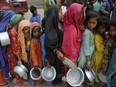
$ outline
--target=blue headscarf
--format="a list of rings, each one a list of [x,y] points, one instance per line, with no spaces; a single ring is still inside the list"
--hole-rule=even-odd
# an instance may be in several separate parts
[[[2,32],[6,30],[6,27],[9,22],[11,18],[15,13],[13,11],[9,10],[5,12],[4,13],[2,19],[0,22],[0,32]]]

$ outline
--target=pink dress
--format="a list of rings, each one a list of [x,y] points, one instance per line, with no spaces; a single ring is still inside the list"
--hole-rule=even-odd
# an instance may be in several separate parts
[[[82,38],[82,33],[84,32],[80,30],[80,25],[81,27],[84,23],[84,17],[82,13],[82,16],[81,21],[79,21],[80,13],[83,7],[83,5],[76,3],[75,3],[71,5],[68,9],[64,17],[64,32],[62,46],[62,50],[64,54],[64,56],[65,56],[71,60],[74,61],[76,61],[78,58],[80,50]]]

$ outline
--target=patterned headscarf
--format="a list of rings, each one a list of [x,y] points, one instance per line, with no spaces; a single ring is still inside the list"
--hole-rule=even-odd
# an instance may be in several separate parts
[[[25,45],[25,41],[24,34],[22,30],[25,28],[23,27],[29,26],[30,28],[30,21],[26,20],[22,20],[19,24],[18,29],[18,38],[19,44],[21,48],[21,57],[24,62],[28,62],[28,60],[26,51],[25,47],[26,49]]]

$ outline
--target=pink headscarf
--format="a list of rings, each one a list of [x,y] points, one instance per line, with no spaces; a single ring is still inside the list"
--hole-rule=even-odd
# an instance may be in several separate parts
[[[28,61],[26,50],[25,47],[26,49],[25,44],[24,34],[23,31],[22,31],[24,27],[29,26],[30,28],[30,21],[26,20],[22,20],[19,24],[18,29],[18,39],[19,45],[21,48],[21,57],[20,55],[21,59],[25,62],[29,62]]]
[[[62,51],[63,51],[65,56],[69,58],[70,60],[75,61],[76,61],[79,55],[81,43],[82,37],[82,31],[80,29],[80,25],[84,25],[84,15],[80,21],[79,22],[80,13],[83,7],[83,5],[77,3],[73,3],[68,9],[65,15],[64,16],[64,33],[62,45]]]

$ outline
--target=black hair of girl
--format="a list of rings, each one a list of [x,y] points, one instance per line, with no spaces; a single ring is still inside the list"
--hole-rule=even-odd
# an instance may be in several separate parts
[[[86,16],[85,23],[85,27],[87,23],[91,18],[96,18],[97,21],[99,21],[100,16],[98,12],[91,10],[93,11],[89,11]]]
[[[110,30],[110,26],[111,26],[115,27],[116,30],[116,21],[116,20],[111,20],[109,23],[109,32]],[[116,43],[116,35],[113,39],[115,40]]]
[[[32,29],[31,34],[31,38],[36,38],[33,34],[33,32],[35,28],[35,27],[39,27],[40,31],[42,29],[38,26],[34,26]],[[38,36],[39,38],[41,37],[39,36]]]
[[[116,20],[111,20],[109,24],[109,27],[112,26],[116,28]]]

